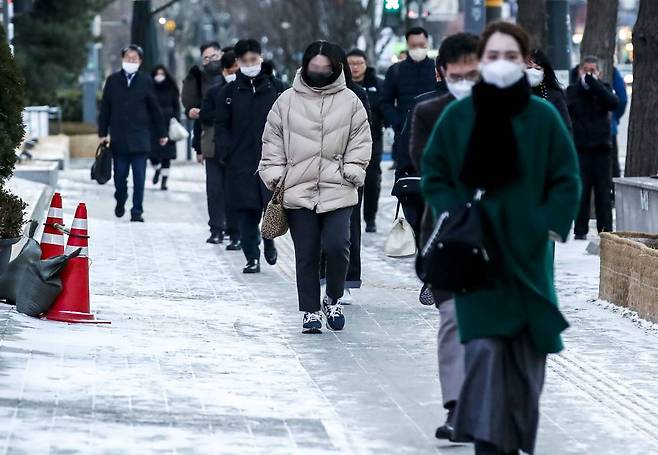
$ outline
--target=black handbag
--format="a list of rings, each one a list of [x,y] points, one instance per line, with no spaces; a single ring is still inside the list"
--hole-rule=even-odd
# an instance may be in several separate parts
[[[486,281],[490,258],[484,245],[484,218],[479,203],[483,192],[478,190],[472,201],[460,204],[440,215],[435,228],[427,243],[417,256],[416,261],[416,270],[419,278],[434,289],[458,293],[462,293],[482,287]]]
[[[416,176],[408,176],[399,178],[395,183],[392,189],[391,195],[398,198],[402,198],[412,196],[421,196],[421,191],[420,184],[421,178]]]
[[[97,181],[100,185],[107,183],[112,177],[112,154],[111,150],[106,143],[100,143],[97,149],[95,159],[91,169],[91,179]]]

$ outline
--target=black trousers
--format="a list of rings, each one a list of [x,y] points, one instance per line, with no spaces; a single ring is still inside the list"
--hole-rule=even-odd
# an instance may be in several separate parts
[[[414,195],[412,196],[408,196],[400,197],[399,199],[405,218],[412,228],[414,233],[417,245],[420,247],[420,238],[422,221],[425,208],[425,204],[421,195]]]
[[[227,208],[226,200],[225,181],[225,169],[216,158],[205,158],[206,180],[206,189],[209,219],[209,226],[212,234],[221,234],[226,233],[232,241],[237,241],[240,237],[237,213],[233,210]]]
[[[621,168],[619,160],[618,140],[618,136],[612,136],[612,152],[611,156],[612,164],[612,177],[617,178],[621,177]],[[613,188],[614,190],[614,185]]]
[[[150,161],[153,166],[156,167],[160,166],[163,169],[169,169],[171,164],[171,159],[150,158]]]
[[[379,146],[380,153],[374,154],[377,146],[373,145],[373,156],[366,170],[366,176],[363,189],[364,193],[363,198],[363,217],[366,222],[375,222],[378,209],[378,204],[380,196],[382,175],[381,166],[382,157],[381,150],[381,145]]]
[[[610,159],[610,146],[603,146],[592,149],[579,149],[578,153],[582,186],[582,195],[579,212],[576,220],[574,232],[577,237],[587,235],[589,227],[591,195],[593,190],[598,233],[609,232],[613,230],[611,191],[612,185]]]
[[[249,209],[245,210],[240,210],[237,212],[239,223],[239,237],[242,244],[242,250],[247,261],[260,259],[261,252],[259,246],[261,241],[260,224],[262,216],[262,210],[258,209]],[[273,240],[264,239],[264,249],[269,250],[275,248]]]
[[[287,210],[289,226],[295,249],[296,265],[296,275],[299,305],[300,312],[315,312],[320,310],[320,268],[321,252],[326,255],[326,268],[327,296],[333,300],[339,300],[343,295],[350,254],[350,220],[353,210],[352,206],[330,212],[319,214],[314,211],[306,209]]]
[[[350,219],[350,256],[348,269],[345,284],[345,289],[360,289],[362,284],[361,275],[361,218],[360,214],[362,204],[364,200],[364,193],[363,188],[359,188],[359,201],[357,206],[354,206]],[[323,252],[321,258],[320,277],[321,285],[326,285],[326,257]]]

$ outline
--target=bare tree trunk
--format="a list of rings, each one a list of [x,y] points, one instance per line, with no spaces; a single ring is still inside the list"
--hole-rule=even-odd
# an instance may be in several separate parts
[[[656,83],[656,64],[658,56],[658,2],[654,0],[640,0],[638,18],[633,31],[633,43],[635,56],[633,68],[634,76],[629,128],[628,150],[625,173],[626,176],[646,176],[654,174],[658,171],[658,148],[656,144],[658,137],[658,85]]]
[[[528,33],[531,39],[531,46],[533,49],[538,48],[546,51],[546,30],[547,26],[546,19],[546,9],[545,0],[518,0],[517,24],[525,29]]]
[[[593,55],[599,58],[601,63],[601,79],[610,84],[612,80],[613,64],[613,59],[615,51],[617,18],[618,12],[619,0],[588,0],[587,9],[587,14],[585,30],[581,47],[581,56]]]

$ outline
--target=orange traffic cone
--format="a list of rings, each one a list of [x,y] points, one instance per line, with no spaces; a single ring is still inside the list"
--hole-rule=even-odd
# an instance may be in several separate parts
[[[42,252],[41,259],[45,259],[64,254],[64,237],[62,231],[55,226],[64,226],[61,194],[57,192],[53,195],[41,241],[41,248]]]
[[[79,323],[111,323],[107,321],[96,320],[94,315],[90,313],[89,271],[88,248],[87,212],[85,203],[80,203],[77,208],[66,248],[67,254],[79,248],[82,250],[79,256],[69,260],[61,274],[63,289],[55,302],[46,315],[46,319],[64,322]]]

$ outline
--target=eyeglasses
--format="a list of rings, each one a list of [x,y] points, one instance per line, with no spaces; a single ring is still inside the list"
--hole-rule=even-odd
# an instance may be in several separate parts
[[[479,72],[475,71],[472,71],[465,75],[457,75],[453,74],[446,76],[446,80],[451,83],[457,83],[463,81],[469,81],[474,82],[478,80],[479,78]]]
[[[204,63],[206,63],[212,61],[217,61],[221,59],[221,57],[219,54],[215,53],[216,54],[211,54],[203,57],[202,59]]]

